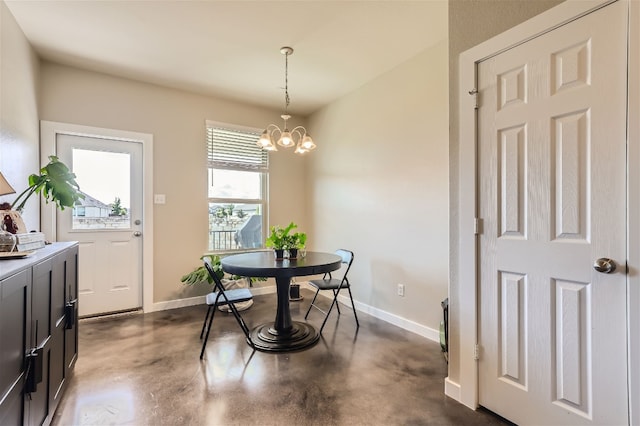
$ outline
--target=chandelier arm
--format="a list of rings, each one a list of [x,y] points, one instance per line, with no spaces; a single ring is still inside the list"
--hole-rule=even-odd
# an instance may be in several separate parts
[[[270,133],[273,132],[277,131],[281,133],[283,132],[281,130],[277,125],[273,124],[269,124],[266,129],[266,131]]]
[[[297,126],[297,127],[290,131],[291,137],[294,143],[299,145],[304,137],[304,136],[299,130],[300,128],[305,129],[301,126]],[[297,141],[296,139],[297,136]]]
[[[274,129],[271,134],[272,142],[275,144],[281,137],[283,132],[278,129]]]
[[[292,133],[297,132],[301,139],[306,135],[307,135],[307,131],[305,127],[301,126],[297,126],[290,132]]]

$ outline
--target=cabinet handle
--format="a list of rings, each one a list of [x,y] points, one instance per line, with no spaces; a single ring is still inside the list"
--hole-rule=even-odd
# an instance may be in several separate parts
[[[75,326],[77,314],[76,316],[76,307],[78,299],[77,298],[71,301],[70,301],[65,304],[65,329],[71,329]]]
[[[27,367],[26,376],[25,393],[31,393],[36,392],[37,386],[42,380],[43,358],[43,347],[31,348],[26,357]]]

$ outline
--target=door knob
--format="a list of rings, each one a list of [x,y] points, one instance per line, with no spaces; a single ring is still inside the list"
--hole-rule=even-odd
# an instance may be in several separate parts
[[[605,258],[600,258],[595,261],[593,266],[595,270],[599,272],[608,274],[613,273],[616,269],[616,264],[613,259]]]
[[[142,232],[138,231],[135,231],[133,234],[134,236],[139,237],[142,235]]]

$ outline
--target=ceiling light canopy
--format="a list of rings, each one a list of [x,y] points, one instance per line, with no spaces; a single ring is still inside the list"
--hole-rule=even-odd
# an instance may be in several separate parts
[[[295,153],[299,154],[303,154],[316,148],[314,141],[303,126],[298,126],[289,131],[287,123],[291,117],[288,113],[288,107],[290,102],[290,98],[288,92],[288,56],[293,53],[292,47],[283,47],[279,50],[285,57],[285,114],[280,116],[284,121],[283,130],[275,124],[269,124],[256,144],[267,151],[278,151],[276,144],[286,148],[296,146]]]

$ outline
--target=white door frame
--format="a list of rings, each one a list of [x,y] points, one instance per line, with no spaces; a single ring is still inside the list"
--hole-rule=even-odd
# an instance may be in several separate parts
[[[459,198],[458,202],[459,220],[459,248],[457,272],[458,280],[458,292],[449,295],[458,300],[457,311],[450,312],[457,317],[449,321],[458,325],[458,339],[459,356],[458,383],[447,378],[445,382],[445,394],[474,409],[478,406],[478,370],[475,355],[478,322],[477,291],[479,284],[476,272],[478,258],[475,231],[477,212],[477,169],[475,97],[468,94],[476,87],[476,76],[477,64],[483,60],[527,41],[612,2],[612,0],[569,0],[509,30],[462,53],[459,62]],[[640,162],[640,123],[635,118],[629,121],[628,162],[634,167],[628,167],[628,254],[629,258],[628,303],[634,309],[628,309],[629,360],[640,359],[640,263],[640,171],[637,166]],[[629,75],[636,76],[629,81],[629,117],[640,117],[640,82],[637,77],[640,73],[640,0],[619,0],[628,4],[630,12],[630,32]],[[629,368],[631,424],[640,424],[640,367],[632,363]],[[450,364],[450,370],[457,367]]]
[[[105,138],[142,143],[143,149],[143,214],[142,231],[143,235],[142,258],[142,294],[143,312],[153,312],[153,220],[153,135],[144,133],[117,130],[49,121],[42,120],[40,124],[41,152],[41,159],[42,165],[46,164],[49,155],[56,155],[56,145],[57,135],[62,134],[99,138]],[[53,203],[41,203],[41,229],[50,241],[56,241],[57,237],[56,216],[56,211]]]

